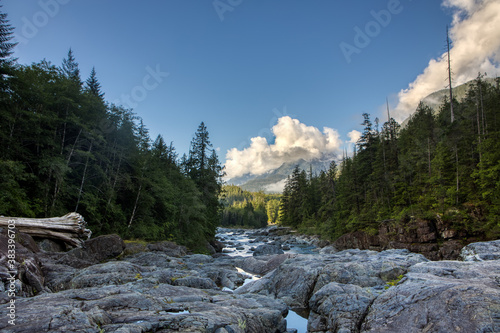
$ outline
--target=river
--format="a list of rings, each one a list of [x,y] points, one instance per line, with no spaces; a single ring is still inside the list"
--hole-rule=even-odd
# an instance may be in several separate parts
[[[291,235],[285,232],[281,235],[272,231],[279,231],[281,228],[271,227],[260,229],[238,229],[218,228],[217,233],[217,239],[226,245],[222,252],[230,256],[238,256],[245,257],[252,256],[255,250],[259,245],[270,244],[280,246],[284,253],[301,254],[317,254],[319,249],[304,237]],[[290,309],[286,318],[288,329],[292,328],[297,329],[298,333],[307,333],[307,320],[309,313],[308,309]],[[249,283],[260,278],[260,276],[238,269],[251,277],[244,282]]]

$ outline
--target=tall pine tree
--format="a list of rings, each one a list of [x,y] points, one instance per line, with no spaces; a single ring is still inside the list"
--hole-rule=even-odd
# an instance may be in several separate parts
[[[92,94],[93,95],[100,98],[101,99],[103,99],[104,95],[104,94],[101,89],[101,86],[97,78],[95,67],[93,67],[89,76],[85,83],[86,85],[85,90]]]
[[[207,128],[203,121],[198,128],[191,143],[191,147],[187,161],[187,172],[191,179],[193,179],[202,195],[202,201],[205,205],[207,210],[207,224],[206,232],[209,237],[215,235],[215,230],[220,220],[221,205],[219,201],[219,197],[222,187],[223,170],[221,166],[216,153],[211,144]]]

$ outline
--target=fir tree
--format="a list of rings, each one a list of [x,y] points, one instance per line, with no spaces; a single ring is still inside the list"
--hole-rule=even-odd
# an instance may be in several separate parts
[[[91,71],[90,75],[86,81],[86,85],[85,89],[93,95],[100,98],[101,99],[103,99],[104,95],[104,94],[101,90],[101,86],[99,82],[98,81],[96,74],[95,67],[93,67]]]
[[[196,184],[202,195],[202,201],[205,205],[207,209],[207,226],[206,231],[208,236],[215,236],[215,229],[219,223],[221,207],[219,200],[219,196],[222,186],[223,171],[216,153],[212,148],[207,128],[203,121],[198,128],[191,143],[191,147],[187,163],[187,171],[189,176]]]
[[[13,50],[17,43],[12,41],[13,37],[14,39],[13,33],[14,27],[11,27],[6,13],[0,12],[0,67],[2,71],[1,74],[4,75],[5,67],[11,67],[17,59],[11,57],[14,51]],[[2,7],[0,4],[0,10]]]
[[[80,88],[82,84],[80,76],[79,64],[76,61],[75,57],[74,57],[72,49],[70,48],[68,52],[67,58],[63,59],[62,70],[63,74],[69,79],[76,83]]]

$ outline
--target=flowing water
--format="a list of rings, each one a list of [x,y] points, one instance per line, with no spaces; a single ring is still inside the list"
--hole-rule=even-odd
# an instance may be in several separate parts
[[[226,245],[223,252],[231,256],[252,256],[253,252],[252,249],[264,244],[270,244],[275,240],[269,238],[276,238],[280,236],[258,236],[254,234],[266,229],[254,229],[250,230],[240,229],[235,229],[219,228],[216,237]],[[318,254],[318,248],[304,240],[292,236],[290,239],[283,242],[283,250],[285,253],[306,254]]]
[[[260,245],[267,244],[272,244],[277,240],[282,246],[284,253],[307,254],[317,254],[319,249],[305,240],[298,237],[283,237],[287,239],[282,243],[283,238],[276,236],[272,236],[260,235],[265,233],[265,229],[250,230],[219,228],[217,234],[217,238],[226,245],[223,252],[231,256],[240,256],[245,257],[253,255],[253,250]],[[298,333],[307,333],[307,320],[309,313],[308,309],[290,309],[286,318],[288,329],[293,328],[297,329]],[[248,275],[249,277],[244,284],[260,279],[260,276],[247,272],[237,267],[239,272]]]

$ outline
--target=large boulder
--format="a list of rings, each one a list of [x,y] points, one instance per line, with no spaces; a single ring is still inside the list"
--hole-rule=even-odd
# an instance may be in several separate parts
[[[121,254],[125,248],[125,242],[117,235],[104,235],[85,241],[82,248],[75,248],[64,254],[57,262],[58,264],[62,264],[78,268],[83,268],[110,259],[114,258]]]
[[[253,253],[253,256],[272,255],[277,254],[284,254],[284,253],[280,246],[276,245],[267,244],[263,244],[258,246]]]
[[[407,272],[409,268],[417,263],[429,261],[423,255],[411,253],[406,250],[390,250],[379,252],[364,250],[346,250],[334,254],[326,255],[302,255],[286,260],[277,268],[259,280],[248,284],[238,289],[236,293],[257,293],[267,295],[273,295],[292,307],[304,308],[308,307],[310,298],[324,286],[332,282],[356,285],[363,288],[374,288],[383,289],[387,283],[396,279]]]
[[[378,294],[369,289],[351,284],[344,284],[333,282],[326,285],[313,295],[309,303],[311,310],[308,321],[308,332],[357,332],[362,322],[365,317],[369,307]]]
[[[105,263],[93,265],[89,267],[79,270],[69,282],[69,286],[73,289],[78,289],[108,285],[119,285],[134,281],[142,278],[142,269],[138,266],[128,262],[120,261],[113,261]]]
[[[194,276],[188,276],[186,277],[182,277],[178,279],[172,280],[172,284],[176,286],[184,286],[199,289],[217,289],[217,286],[213,280],[209,278]]]
[[[168,241],[163,241],[159,242],[153,243],[147,245],[147,248],[151,251],[157,251],[162,252],[169,256],[174,257],[180,257],[185,256],[188,252],[186,247],[178,245],[172,242]]]
[[[492,260],[496,260],[500,259],[500,240],[495,240],[495,241],[471,243],[463,248],[460,253],[460,258],[464,261],[477,261]]]
[[[496,332],[500,330],[500,261],[472,262],[445,261],[439,262],[420,263],[410,268],[409,272],[399,284],[390,288],[384,293],[375,299],[361,328],[361,332],[401,332],[402,328],[408,333],[417,332]]]
[[[193,255],[188,255],[181,258],[171,257],[163,252],[152,251],[139,253],[123,258],[123,260],[143,267],[147,267],[148,271],[143,275],[163,282],[167,276],[175,281],[180,278],[189,278],[175,283],[181,283],[187,286],[203,288],[215,288],[212,283],[203,279],[207,278],[213,281],[214,285],[222,288],[226,287],[232,290],[243,284],[247,276],[239,272],[234,265],[234,259],[221,257],[216,259],[210,256],[197,254]]]
[[[247,272],[260,275],[264,275],[275,269],[280,265],[287,259],[297,256],[293,254],[278,254],[276,255],[249,257],[243,259],[238,263],[238,267],[242,269]]]
[[[45,277],[42,268],[42,263],[38,255],[39,249],[36,243],[30,235],[15,231],[15,238],[11,238],[5,229],[0,235],[0,281],[3,290],[7,290],[12,289],[11,286],[15,286],[16,296],[29,297],[41,292],[48,291],[45,287]],[[0,299],[0,303],[4,303],[9,301],[6,293],[1,293]],[[14,240],[14,243],[8,242]]]
[[[14,327],[5,320],[0,321],[0,331],[5,332],[146,332],[152,331],[161,332],[261,332],[265,333],[286,332],[286,323],[284,316],[287,312],[287,307],[282,302],[258,295],[232,295],[213,290],[200,290],[186,287],[152,283],[145,278],[122,285],[115,285],[67,290],[56,293],[48,293],[30,298],[20,298],[16,300],[16,307],[22,310],[22,315],[17,316]],[[0,313],[7,313],[7,304],[0,305]]]

